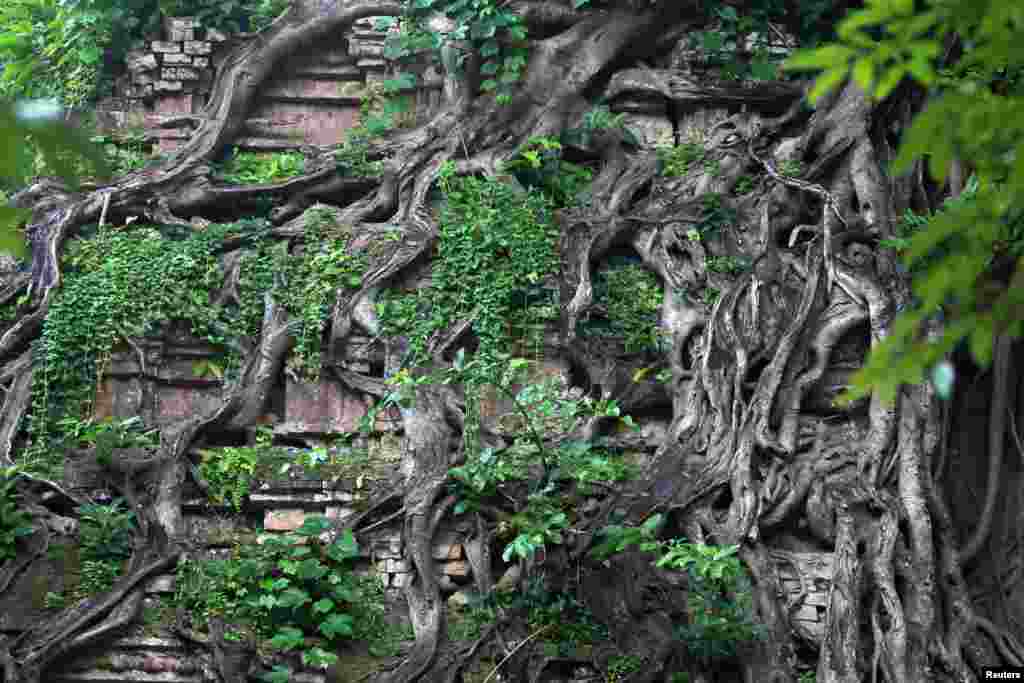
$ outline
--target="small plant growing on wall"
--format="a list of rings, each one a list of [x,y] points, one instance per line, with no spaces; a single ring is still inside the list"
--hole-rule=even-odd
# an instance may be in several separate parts
[[[0,565],[15,557],[18,540],[33,533],[30,516],[19,508],[17,494],[15,486],[15,472],[10,469],[0,469]]]

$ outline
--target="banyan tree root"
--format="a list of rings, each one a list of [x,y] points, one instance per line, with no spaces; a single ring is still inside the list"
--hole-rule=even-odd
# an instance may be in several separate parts
[[[697,8],[674,2],[615,2],[595,12],[558,9],[550,2],[513,3],[543,38],[533,42],[525,78],[506,107],[476,93],[473,74],[446,73],[446,99],[424,124],[373,144],[386,163],[381,178],[352,180],[326,168],[269,188],[212,188],[207,165],[238,135],[262,85],[288,55],[367,16],[400,15],[401,2],[338,0],[313,9],[296,7],[254,40],[236,48],[218,71],[213,95],[189,143],[162,164],[85,195],[39,181],[16,198],[34,212],[28,230],[34,254],[27,307],[0,338],[0,380],[6,387],[0,430],[0,463],[16,458],[13,445],[31,396],[31,365],[25,350],[40,330],[61,279],[60,249],[85,224],[135,215],[183,225],[209,207],[254,192],[277,192],[277,237],[304,238],[300,213],[313,202],[365,191],[363,198],[333,209],[339,221],[367,233],[398,226],[403,240],[373,260],[356,294],[339,293],[330,313],[331,348],[344,344],[354,325],[379,334],[373,302],[378,292],[432,251],[440,232],[426,198],[442,167],[451,161],[459,172],[495,174],[529,137],[556,134],[579,123],[594,92],[647,94],[677,107],[742,108],[708,131],[706,157],[721,169],[720,177],[698,172],[673,180],[659,175],[655,154],[636,150],[616,131],[601,132],[589,153],[600,165],[589,204],[560,213],[562,328],[574,363],[595,383],[594,392],[637,409],[666,400],[672,420],[649,468],[631,490],[608,497],[597,518],[608,521],[614,508],[625,507],[633,524],[655,511],[671,512],[668,531],[701,542],[738,545],[752,575],[756,613],[773,637],[742,652],[745,680],[794,680],[799,633],[790,629],[773,553],[785,530],[799,528],[807,551],[832,553],[834,569],[817,672],[818,682],[973,680],[965,652],[977,626],[988,634],[1005,662],[1020,658],[1019,645],[973,607],[964,586],[953,524],[931,477],[931,459],[938,449],[936,396],[922,389],[905,390],[894,407],[877,399],[824,417],[806,408],[850,345],[861,355],[887,337],[896,311],[910,297],[891,252],[878,248],[878,238],[892,237],[891,206],[906,205],[879,171],[889,149],[872,124],[873,109],[854,85],[847,84],[809,113],[797,107],[802,90],[787,83],[725,89],[690,83],[674,70],[637,68],[637,63],[662,57],[686,30],[699,23]],[[133,618],[141,580],[174,566],[182,546],[181,492],[190,469],[186,453],[211,428],[251,426],[263,413],[290,343],[287,314],[268,297],[260,339],[247,352],[241,376],[208,413],[162,428],[160,452],[146,463],[113,463],[140,518],[140,538],[128,576],[98,601],[40,625],[0,651],[5,681],[39,681],[50,663]],[[405,590],[417,643],[404,663],[376,678],[387,683],[450,680],[452,650],[445,641],[445,612],[430,550],[434,534],[454,501],[443,493],[466,411],[464,401],[446,387],[417,386],[413,407],[402,408],[402,489],[395,497],[416,579]],[[594,305],[594,265],[621,245],[630,245],[665,285],[662,325],[669,343],[662,359],[673,375],[667,389],[636,391],[575,336],[576,324]],[[627,553],[603,568],[585,554],[601,524],[594,522],[568,557],[595,612],[614,628],[617,642],[648,661],[640,681],[681,665],[710,681],[711,672],[681,661],[673,627],[683,617],[651,594],[675,594],[683,588],[650,568],[650,557]],[[736,217],[715,239],[691,240],[707,191],[725,196]],[[480,591],[489,592],[491,528],[481,516],[469,548]],[[800,180],[780,174],[773,156],[784,143],[809,169]],[[444,364],[444,351],[473,328],[468,318],[431,343],[434,364]],[[388,391],[381,380],[339,370],[342,382],[380,398]],[[726,276],[709,267],[712,258],[748,256],[752,269]],[[556,665],[535,659],[528,643],[509,662],[516,672]],[[728,194],[744,174],[762,178],[758,191],[741,198]],[[721,291],[711,306],[693,294],[712,285]],[[597,437],[604,425],[597,419],[583,428],[584,438]],[[537,560],[533,571],[564,572],[566,568]]]

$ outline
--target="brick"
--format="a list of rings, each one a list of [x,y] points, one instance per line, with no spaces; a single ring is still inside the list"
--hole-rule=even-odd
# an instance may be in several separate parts
[[[169,53],[180,53],[182,50],[182,43],[163,41],[153,41],[150,45],[151,50],[156,53],[160,53],[164,54]]]
[[[368,58],[361,58],[356,63],[357,68],[362,69],[375,69],[382,70],[387,67],[387,63],[384,59]]]
[[[162,69],[161,73],[162,79],[170,81],[190,81],[197,80],[199,75],[195,69],[186,67],[172,67]]]
[[[451,562],[446,562],[441,565],[441,570],[443,574],[456,577],[468,577],[471,573],[471,569],[469,563],[465,561],[453,561]]]
[[[175,16],[171,17],[164,17],[163,24],[165,30],[181,30],[194,29],[199,27],[198,21],[195,17],[187,16]]]
[[[212,53],[212,43],[205,41],[186,41],[184,44],[184,51],[186,54],[197,55],[208,55]]]
[[[182,91],[182,83],[179,81],[158,80],[154,85],[155,92],[178,92]]]
[[[447,533],[439,534],[432,548],[432,558],[436,560],[458,560],[462,558],[463,547],[458,538],[455,534]]]
[[[192,57],[183,53],[168,53],[163,55],[162,62],[164,66],[178,66],[182,65],[186,66],[190,66],[194,63]]]
[[[144,72],[153,70],[158,67],[158,63],[156,55],[150,52],[139,50],[131,50],[126,54],[125,61],[127,70],[132,73]]]
[[[180,42],[189,41],[195,41],[195,31],[192,29],[173,29],[166,32],[166,37],[168,41]]]
[[[305,512],[300,509],[278,509],[266,511],[264,518],[264,528],[269,531],[293,531],[301,527],[305,519]]]

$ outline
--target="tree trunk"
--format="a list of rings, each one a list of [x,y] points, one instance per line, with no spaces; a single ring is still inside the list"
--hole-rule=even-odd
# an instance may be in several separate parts
[[[908,284],[880,239],[894,236],[893,207],[911,203],[879,169],[890,153],[873,122],[878,112],[848,83],[811,113],[799,106],[803,88],[789,82],[710,87],[662,64],[682,33],[700,27],[698,13],[677,3],[616,3],[599,11],[571,11],[552,1],[517,4],[542,39],[532,42],[526,76],[507,106],[473,90],[470,78],[449,73],[448,97],[427,123],[374,141],[374,153],[386,156],[386,171],[363,199],[337,208],[339,222],[370,234],[384,223],[402,230],[402,242],[372,262],[356,295],[338,298],[330,328],[332,343],[343,343],[354,325],[378,333],[374,299],[379,291],[433,249],[439,229],[425,199],[443,164],[453,161],[458,172],[494,175],[530,137],[557,134],[578,124],[598,95],[642,94],[677,109],[731,109],[733,115],[705,130],[706,167],[672,179],[659,174],[655,152],[634,147],[612,130],[578,153],[600,164],[590,203],[560,212],[563,343],[580,371],[599,381],[595,391],[622,401],[624,413],[657,399],[622,384],[576,335],[577,323],[594,305],[593,272],[614,247],[630,245],[665,287],[661,321],[669,342],[662,360],[672,373],[665,400],[672,416],[666,437],[640,480],[605,505],[628,508],[630,524],[656,511],[670,511],[671,529],[697,542],[738,545],[753,579],[756,613],[771,635],[739,655],[747,681],[796,681],[799,650],[815,650],[818,683],[953,681],[974,681],[965,653],[978,624],[1012,659],[1015,642],[986,614],[977,615],[961,569],[989,540],[995,501],[984,504],[962,559],[946,490],[932,478],[940,452],[955,466],[970,453],[948,454],[935,393],[922,387],[905,388],[894,407],[875,397],[845,409],[820,409],[826,387],[889,334],[895,313],[909,300]],[[255,40],[236,49],[218,71],[213,95],[189,143],[158,167],[132,174],[94,192],[77,195],[40,180],[16,199],[33,210],[30,302],[0,340],[0,380],[8,385],[0,428],[0,460],[17,461],[14,436],[31,401],[32,367],[24,348],[37,336],[61,283],[61,247],[106,206],[110,222],[135,214],[161,223],[182,222],[258,188],[225,191],[210,184],[207,164],[237,136],[260,87],[298,47],[344,30],[362,17],[401,14],[401,2],[338,0],[294,8]],[[0,646],[0,667],[7,681],[39,681],[53,662],[134,617],[142,579],[173,566],[181,551],[181,490],[188,474],[187,450],[203,433],[216,427],[253,425],[262,413],[291,341],[286,313],[268,296],[261,335],[220,406],[162,430],[160,450],[150,462],[112,465],[141,520],[138,548],[125,577],[97,604],[37,627],[11,647]],[[442,495],[465,416],[450,387],[417,386],[412,407],[402,408],[405,539],[416,577],[406,591],[417,644],[402,666],[377,678],[388,683],[441,680],[452,660],[445,652],[445,609],[430,553],[433,534],[455,501]],[[622,643],[649,661],[634,680],[653,680],[678,666],[707,681],[727,679],[683,655],[672,631],[679,615],[644,598],[645,590],[680,591],[636,552],[603,567],[586,556],[574,549],[586,601]],[[831,555],[834,569],[820,641],[793,627],[789,614],[800,607],[782,593],[776,555],[793,549],[796,536],[803,551]],[[330,200],[347,181],[335,171],[320,171],[273,188],[288,197],[275,213],[279,237],[302,238],[303,222],[292,221],[318,192]],[[999,351],[986,492],[995,497],[1002,465],[1010,379],[997,376],[1011,353],[1004,344]],[[713,239],[691,240],[710,190],[735,214]],[[490,590],[490,532],[479,519],[471,558],[481,589]],[[748,271],[724,276],[707,266],[718,257],[744,257],[753,265]],[[785,147],[808,169],[797,179],[779,172],[777,155]],[[349,372],[352,386],[381,397],[381,383]],[[692,294],[712,282],[721,292],[711,305]],[[456,331],[430,349],[439,364]],[[732,192],[742,177],[759,179],[753,192]],[[541,655],[528,648],[516,654],[524,662]],[[543,660],[532,680],[558,662]],[[557,570],[538,560],[533,573]]]

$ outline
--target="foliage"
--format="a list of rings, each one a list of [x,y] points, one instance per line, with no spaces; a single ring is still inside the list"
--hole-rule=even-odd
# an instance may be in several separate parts
[[[562,145],[558,140],[548,137],[532,137],[519,149],[515,157],[505,163],[504,169],[513,173],[518,181],[528,188],[536,187],[549,198],[553,208],[564,208],[572,205],[584,197],[585,188],[593,179],[593,170],[561,159]]]
[[[69,416],[61,419],[58,423],[60,432],[64,435],[64,443],[80,448],[93,447],[98,461],[104,465],[109,464],[113,449],[130,448],[155,448],[158,434],[158,429],[145,430],[138,416],[119,421],[112,418],[101,420],[82,420]]]
[[[23,510],[19,509],[15,481],[16,472],[9,469],[0,469],[0,566],[6,561],[15,557],[18,539],[31,535],[35,531],[30,523],[32,518]]]
[[[259,459],[261,447],[226,447],[214,450],[200,450],[202,460],[199,467],[199,473],[209,488],[207,492],[211,499],[221,505],[230,504],[236,511],[240,511],[244,499],[249,493]]]
[[[721,273],[731,275],[737,275],[749,269],[750,265],[747,260],[741,257],[727,256],[712,256],[706,258],[705,265],[706,269],[711,272]]]
[[[28,456],[40,466],[54,457],[54,448],[69,441],[82,417],[91,414],[95,384],[115,345],[125,339],[141,336],[172,320],[189,321],[193,333],[215,345],[229,344],[233,336],[250,337],[258,335],[262,314],[262,291],[269,287],[266,278],[243,272],[242,307],[212,307],[210,294],[222,285],[224,276],[218,264],[217,251],[227,237],[248,236],[256,241],[264,234],[265,224],[256,220],[228,225],[214,225],[179,240],[164,236],[157,228],[143,226],[126,229],[106,228],[89,237],[70,242],[63,256],[64,281],[47,313],[42,334],[34,346],[33,402],[28,427],[32,442]]]
[[[610,658],[606,666],[606,683],[615,683],[624,679],[628,678],[630,674],[639,671],[643,663],[643,659],[635,655],[617,655]]]
[[[52,171],[72,187],[77,185],[77,166],[84,161],[90,163],[102,172],[106,172],[106,163],[95,147],[79,132],[60,121],[60,109],[50,103],[30,102],[14,103],[0,100],[0,187],[7,189],[21,186],[30,175],[37,153]],[[29,253],[24,236],[17,228],[28,218],[27,212],[4,205],[0,207],[0,250],[9,252],[16,257],[24,257]]]
[[[146,166],[152,158],[152,147],[143,131],[132,131],[118,136],[106,135],[97,135],[90,138],[91,142],[102,145],[108,166],[113,176],[120,176],[140,169]]]
[[[74,597],[79,598],[101,594],[110,591],[116,580],[121,574],[122,568],[119,562],[107,560],[83,560],[81,563],[79,581]]]
[[[710,659],[715,659],[735,656],[737,643],[764,637],[764,628],[754,622],[753,615],[751,585],[736,554],[739,546],[711,546],[687,543],[677,538],[662,544],[662,555],[656,562],[657,566],[687,572],[689,581],[689,623],[679,628],[678,632],[693,655]]]
[[[289,362],[293,368],[311,378],[318,378],[321,367],[321,346],[324,326],[339,289],[350,293],[360,288],[367,263],[365,256],[351,252],[351,235],[347,227],[337,225],[330,208],[316,206],[305,213],[306,226],[303,250],[298,257],[281,255],[276,269],[283,285],[276,290],[275,297],[288,311],[292,319],[297,321],[295,342]]]
[[[514,295],[528,283],[535,284],[554,271],[557,263],[554,247],[558,232],[551,222],[549,209],[541,193],[529,191],[524,194],[509,184],[491,178],[457,177],[448,165],[439,179],[441,191],[446,200],[439,219],[440,238],[430,285],[408,294],[386,297],[378,304],[384,335],[409,335],[411,365],[424,361],[427,341],[451,328],[460,320],[471,320],[480,344],[477,354],[481,359],[493,359],[508,345],[507,322],[515,300]]]
[[[385,48],[385,58],[405,61],[428,50],[440,57],[445,68],[451,71],[461,70],[470,54],[475,53],[481,57],[479,72],[483,79],[479,88],[486,93],[494,92],[501,103],[511,101],[512,87],[520,78],[527,61],[526,26],[521,16],[506,5],[496,0],[412,0],[406,4],[406,16],[397,35],[390,36]],[[436,12],[442,12],[455,23],[453,29],[445,36],[429,28],[427,21]]]
[[[664,292],[659,279],[644,267],[636,264],[618,265],[614,264],[598,271],[594,280],[594,303],[605,308],[607,321],[580,323],[583,334],[603,334],[622,338],[627,353],[659,348],[661,334],[659,320],[660,309],[664,298]]]
[[[160,9],[164,16],[191,16],[196,18],[201,26],[229,32],[236,32],[244,30],[257,31],[266,27],[290,6],[292,0],[159,0]]]
[[[753,180],[750,176],[742,175],[737,180],[733,188],[733,192],[737,195],[742,195],[750,193],[754,189],[755,185]]]
[[[180,570],[175,603],[191,612],[196,626],[203,628],[211,616],[218,615],[257,637],[265,647],[280,651],[299,651],[304,664],[321,668],[334,662],[336,657],[325,648],[344,639],[361,635],[356,620],[358,602],[366,600],[362,586],[351,571],[351,563],[358,555],[358,547],[350,530],[328,544],[320,536],[331,527],[324,517],[309,517],[295,533],[265,536],[261,542],[236,546],[228,559],[188,560]]]
[[[279,182],[300,175],[304,172],[305,164],[304,156],[298,152],[276,152],[272,153],[256,152],[242,152],[237,150],[218,170],[218,178],[232,184],[258,184]]]
[[[977,172],[978,186],[972,201],[949,207],[929,220],[927,228],[915,232],[903,249],[903,264],[917,270],[913,284],[914,302],[898,317],[888,337],[873,347],[866,366],[853,377],[854,388],[841,398],[845,403],[874,391],[891,403],[900,384],[919,382],[926,371],[939,372],[948,367],[944,356],[965,340],[978,364],[990,363],[994,334],[1021,335],[1024,292],[1021,256],[1022,198],[1024,191],[1024,91],[1020,86],[1024,59],[1019,49],[1024,29],[1013,3],[948,2],[920,8],[911,3],[875,0],[837,24],[838,41],[794,56],[786,67],[796,71],[821,71],[809,96],[813,102],[851,77],[875,99],[885,98],[905,76],[934,91],[928,107],[916,116],[904,136],[889,173],[904,174],[915,160],[926,157],[930,175],[941,185],[954,158]],[[954,34],[965,38],[965,53],[953,67],[940,72],[944,40]],[[928,338],[924,328],[934,322],[943,321],[938,338]]]
[[[634,546],[638,547],[641,551],[650,552],[660,547],[657,541],[657,532],[663,520],[663,516],[659,514],[654,514],[637,527],[630,526],[608,525],[601,530],[601,541],[589,552],[592,556],[600,560],[604,560],[614,555],[625,551]]]
[[[130,557],[132,548],[132,533],[135,517],[134,513],[126,509],[120,499],[107,504],[87,503],[77,509],[80,522],[79,542],[82,560],[111,561],[120,561]]]
[[[703,162],[708,154],[702,144],[694,142],[687,142],[675,146],[660,148],[658,154],[662,174],[669,177],[678,177],[685,176],[694,164]]]

